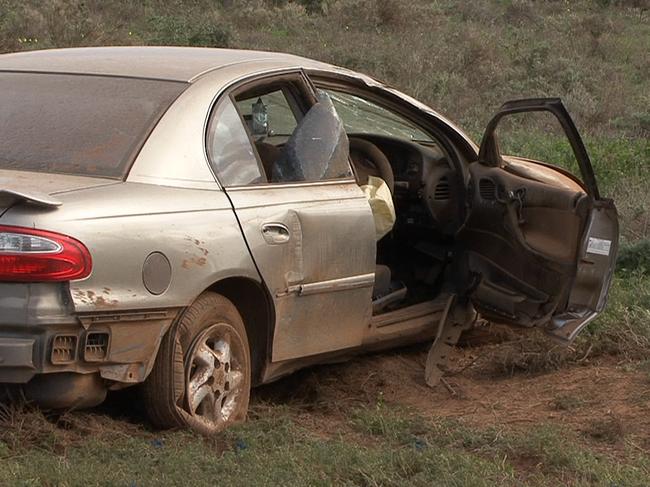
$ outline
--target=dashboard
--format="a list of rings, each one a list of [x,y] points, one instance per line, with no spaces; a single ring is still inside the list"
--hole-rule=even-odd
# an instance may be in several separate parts
[[[425,142],[419,143],[396,137],[372,134],[358,134],[349,137],[365,139],[378,147],[387,157],[393,170],[395,182],[394,199],[397,216],[396,226],[412,226],[433,228],[444,234],[452,233],[456,227],[456,215],[457,201],[453,199],[462,193],[462,188],[457,188],[453,167],[443,150],[434,142]]]

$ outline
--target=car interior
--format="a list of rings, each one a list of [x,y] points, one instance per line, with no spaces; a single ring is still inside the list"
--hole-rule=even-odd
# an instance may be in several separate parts
[[[448,221],[453,215],[450,186],[452,169],[440,147],[434,142],[424,143],[382,134],[354,133],[350,135],[350,156],[359,185],[364,185],[369,176],[381,177],[391,189],[396,215],[396,221],[391,232],[378,242],[376,279],[373,302],[373,312],[377,314],[428,300],[435,296],[442,286],[444,273],[452,244]]]
[[[373,314],[377,315],[433,299],[442,287],[452,245],[452,237],[455,230],[456,207],[452,198],[455,193],[453,166],[440,145],[434,137],[400,114],[391,111],[368,99],[341,91],[326,89],[320,91],[327,94],[343,124],[349,140],[349,157],[358,185],[367,184],[369,176],[381,178],[390,189],[396,214],[396,220],[392,230],[377,242],[377,262],[373,300]],[[235,100],[238,110],[246,123],[268,182],[277,182],[274,175],[286,145],[304,113],[288,85],[267,85],[235,95]]]

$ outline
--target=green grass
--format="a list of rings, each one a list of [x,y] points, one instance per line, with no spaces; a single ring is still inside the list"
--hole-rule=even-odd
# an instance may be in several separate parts
[[[376,485],[407,486],[567,485],[645,485],[650,475],[650,458],[627,449],[617,458],[594,451],[577,436],[552,426],[541,424],[526,432],[502,429],[497,427],[478,429],[453,421],[424,419],[410,411],[380,403],[376,407],[352,410],[350,420],[341,420],[324,433],[297,424],[290,411],[281,406],[262,406],[263,414],[256,415],[247,423],[234,428],[219,438],[209,440],[186,432],[166,433],[157,436],[141,431],[133,435],[117,435],[99,431],[84,437],[77,432],[50,428],[46,441],[11,447],[0,441],[0,485],[120,485],[129,486],[166,485]],[[27,415],[28,419],[42,425],[44,420]],[[621,441],[621,432],[612,440]]]

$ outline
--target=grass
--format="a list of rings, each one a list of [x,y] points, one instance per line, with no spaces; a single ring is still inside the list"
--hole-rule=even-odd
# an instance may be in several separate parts
[[[104,45],[169,45],[214,46],[286,51],[312,57],[369,73],[420,99],[459,122],[478,140],[491,114],[507,99],[528,96],[561,96],[585,137],[603,193],[619,201],[625,239],[648,239],[649,196],[645,189],[650,181],[650,60],[650,28],[647,5],[643,0],[578,0],[570,2],[521,0],[489,0],[484,2],[367,0],[195,0],[191,2],[152,0],[38,0],[0,0],[0,52],[58,47]],[[524,122],[514,125],[514,135],[505,142],[510,152],[573,167],[570,150],[564,139],[547,130],[547,123]]]
[[[209,440],[186,432],[154,434],[135,428],[131,435],[115,435],[105,423],[90,436],[70,426],[58,427],[36,412],[22,412],[23,421],[16,432],[31,439],[29,443],[15,444],[0,439],[0,485],[123,485],[127,486],[168,485],[369,485],[413,486],[440,485],[452,486],[523,485],[645,485],[650,474],[650,458],[625,449],[619,457],[594,451],[578,436],[569,434],[553,426],[541,424],[525,432],[496,427],[471,428],[457,421],[423,418],[411,411],[379,403],[372,407],[352,410],[349,419],[338,421],[325,435],[297,422],[291,412],[282,406],[260,405],[249,422],[232,429],[219,438]],[[593,435],[609,442],[622,441],[623,432],[607,424],[595,427]],[[40,431],[42,438],[24,433],[35,429]]]
[[[0,0],[0,52],[59,47],[98,45],[169,45],[214,46],[286,51],[312,57],[369,73],[420,99],[456,120],[478,139],[489,118],[502,102],[513,97],[561,96],[585,138],[603,193],[617,200],[622,216],[624,237],[631,240],[648,238],[650,163],[650,58],[650,23],[647,3],[642,0],[577,0],[572,2],[520,0],[489,0],[485,2],[369,0],[197,0],[191,2],[152,0],[38,0]],[[506,143],[510,152],[573,167],[569,145],[543,123],[522,120]]]

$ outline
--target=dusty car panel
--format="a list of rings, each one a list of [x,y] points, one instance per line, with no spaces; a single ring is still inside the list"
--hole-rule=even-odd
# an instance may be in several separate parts
[[[233,275],[259,279],[250,256],[239,251],[245,244],[228,200],[222,191],[196,190],[126,182],[73,193],[59,194],[62,204],[58,209],[37,209],[24,205],[12,208],[2,218],[2,223],[8,225],[24,225],[26,218],[34,227],[73,234],[80,240],[86,242],[93,257],[94,265],[92,275],[69,285],[76,312],[110,311],[187,306],[199,293],[220,279]],[[157,296],[149,292],[144,285],[142,275],[145,259],[153,252],[161,252],[170,260],[172,272],[168,291]]]
[[[337,184],[321,184],[239,189],[227,191],[236,209],[252,254],[275,302],[277,318],[274,334],[272,360],[279,361],[360,345],[371,314],[371,294],[374,281],[375,254],[374,229],[368,205],[359,188],[354,182]],[[289,232],[286,242],[269,245],[265,238],[264,227],[273,224],[284,224]]]
[[[181,309],[191,303],[196,296],[216,282],[233,275],[259,281],[259,277],[249,256],[236,250],[244,244],[228,201],[221,191],[201,191],[128,183],[118,183],[85,190],[81,193],[60,193],[61,207],[55,210],[24,205],[13,206],[2,218],[2,224],[24,224],[27,217],[33,226],[74,234],[87,243],[94,260],[93,273],[88,278],[65,285],[55,284],[3,284],[3,331],[15,330],[7,336],[21,337],[32,335],[33,366],[2,367],[2,382],[25,382],[36,373],[61,372],[87,373],[98,371],[103,378],[124,384],[141,382],[150,372],[161,339]],[[171,274],[164,293],[155,296],[147,288],[143,276],[144,263],[152,252],[161,252],[171,263]],[[98,361],[83,360],[84,344],[93,333],[105,333],[110,339],[104,356]],[[76,336],[73,355],[69,363],[51,363],[55,336]],[[184,223],[168,225],[170,217],[177,218]]]

